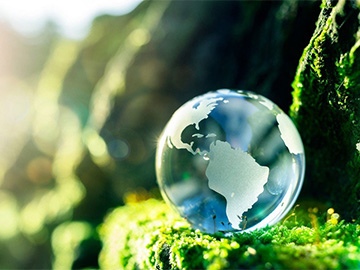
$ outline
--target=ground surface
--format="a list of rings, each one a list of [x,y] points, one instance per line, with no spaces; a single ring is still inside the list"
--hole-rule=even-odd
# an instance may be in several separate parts
[[[100,258],[100,264],[103,269],[242,269],[246,268],[267,269],[354,269],[360,267],[360,225],[353,223],[346,223],[340,220],[339,215],[335,213],[331,214],[333,210],[323,213],[316,208],[305,209],[301,205],[284,220],[277,225],[252,232],[240,234],[227,238],[222,234],[208,235],[191,229],[187,222],[174,213],[164,202],[152,199],[144,202],[130,204],[118,208],[107,218],[100,231],[104,245]]]

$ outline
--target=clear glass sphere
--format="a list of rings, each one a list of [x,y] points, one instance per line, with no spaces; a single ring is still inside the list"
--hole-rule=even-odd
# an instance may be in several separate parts
[[[291,120],[280,108],[267,98],[248,91],[233,91],[224,89],[199,96],[187,102],[176,111],[166,126],[159,141],[156,159],[156,169],[159,186],[165,200],[197,229],[207,233],[248,231],[274,224],[286,215],[296,200],[302,185],[305,167],[305,158],[303,145],[299,133]]]

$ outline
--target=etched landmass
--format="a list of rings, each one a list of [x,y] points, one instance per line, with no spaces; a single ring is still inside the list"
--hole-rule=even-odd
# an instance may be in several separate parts
[[[239,229],[240,217],[255,204],[258,199],[258,197],[264,190],[264,186],[268,180],[269,168],[265,166],[261,166],[247,153],[239,149],[233,149],[229,143],[221,141],[216,141],[210,145],[209,159],[209,163],[206,171],[206,175],[209,181],[209,188],[224,196],[227,202],[226,209],[226,214],[234,229]]]
[[[221,101],[226,102],[223,97],[219,97],[219,94],[227,94],[230,90],[222,90],[207,96],[209,97],[203,101],[201,97],[192,100],[181,107],[172,117],[164,132],[167,139],[168,146],[180,149],[185,149],[194,155],[198,154],[203,155],[204,159],[210,161],[206,170],[206,175],[209,181],[209,188],[224,196],[227,202],[226,207],[226,214],[234,229],[240,229],[239,226],[243,213],[252,208],[258,199],[258,197],[264,190],[264,186],[267,182],[269,174],[269,167],[261,166],[248,154],[240,149],[235,149],[227,142],[217,140],[211,144],[209,152],[193,150],[194,140],[189,143],[182,141],[181,135],[186,128],[191,125],[195,125],[195,130],[200,130],[199,123],[203,120],[207,119],[211,113]],[[194,133],[191,137],[195,139],[217,137],[215,133],[206,134]]]
[[[223,100],[223,97],[218,97],[218,93],[208,94],[209,98],[208,99],[200,101],[202,97],[197,98],[190,101],[183,105],[180,109],[176,111],[165,130],[165,134],[168,139],[168,143],[169,147],[173,146],[178,149],[185,149],[194,155],[197,153],[192,149],[193,142],[189,143],[184,143],[181,139],[181,135],[184,129],[188,126],[194,124],[196,129],[198,130],[200,129],[199,124],[202,120],[207,119],[212,110],[215,109],[218,104],[217,102]],[[198,137],[202,134],[194,134],[194,136]]]
[[[291,153],[296,154],[300,154],[304,152],[304,150],[300,136],[293,123],[290,119],[285,113],[281,113],[276,116],[277,121],[279,125],[279,129],[281,133],[281,137],[283,140],[285,144]]]

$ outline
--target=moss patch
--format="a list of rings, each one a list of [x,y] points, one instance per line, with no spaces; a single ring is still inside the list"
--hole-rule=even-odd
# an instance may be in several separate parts
[[[331,217],[301,210],[297,211],[281,224],[248,233],[238,234],[231,237],[226,237],[220,233],[212,235],[202,233],[191,229],[188,223],[179,217],[162,201],[152,199],[145,202],[130,204],[116,209],[106,220],[100,230],[104,246],[100,256],[100,264],[103,269],[240,269],[246,268],[269,269],[333,269],[358,268],[360,264],[360,225],[350,223],[338,222],[338,215]],[[302,222],[295,221],[295,217],[299,220]]]

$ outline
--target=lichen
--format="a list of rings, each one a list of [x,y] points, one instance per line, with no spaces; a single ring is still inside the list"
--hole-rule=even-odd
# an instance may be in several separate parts
[[[116,209],[106,220],[100,230],[103,242],[103,249],[100,256],[100,264],[102,269],[241,269],[249,268],[262,269],[345,269],[358,268],[360,264],[360,224],[339,222],[339,215],[332,212],[320,214],[317,209],[309,212],[298,209],[280,224],[249,233],[237,234],[228,238],[220,233],[210,235],[191,229],[189,224],[178,216],[162,201],[152,199],[145,202],[130,204]]]

